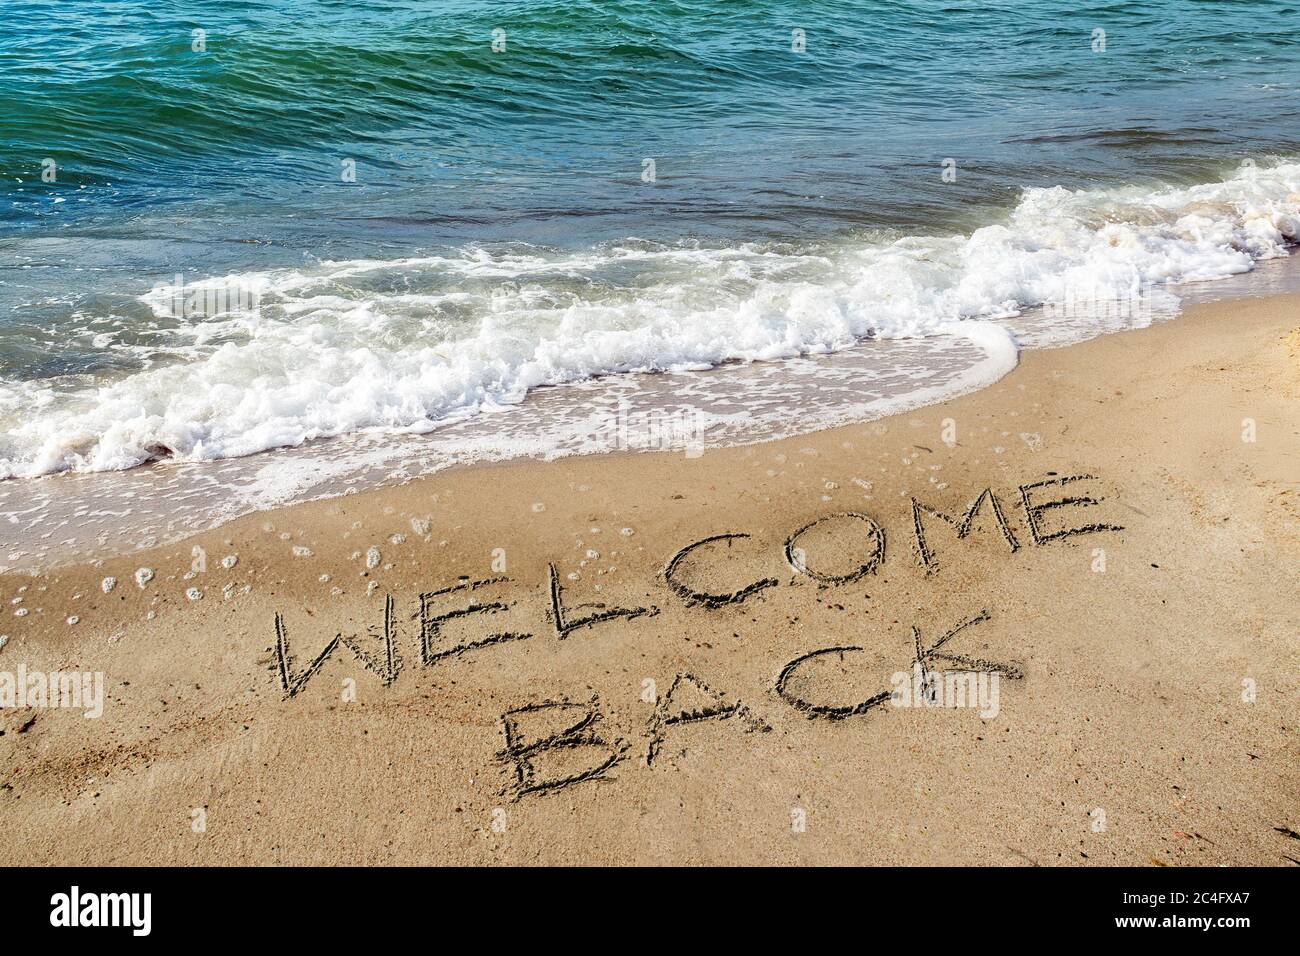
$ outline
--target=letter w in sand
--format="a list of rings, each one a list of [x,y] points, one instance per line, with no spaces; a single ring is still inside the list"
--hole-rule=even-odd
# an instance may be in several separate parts
[[[276,642],[277,670],[286,698],[295,696],[321,667],[337,647],[341,640],[341,635],[337,635],[328,642],[324,648],[302,673],[293,673],[293,661],[283,615],[277,612],[274,619]]]
[[[336,634],[303,671],[295,673],[294,662],[283,614],[277,612],[274,619],[276,642],[275,647],[277,672],[286,698],[295,697],[325,663],[341,643],[348,647],[363,666],[380,677],[386,687],[396,680],[403,663],[396,649],[396,623],[394,602],[391,595],[385,595],[382,629],[371,627],[367,629],[370,640],[379,644],[379,655],[366,649],[360,635]]]

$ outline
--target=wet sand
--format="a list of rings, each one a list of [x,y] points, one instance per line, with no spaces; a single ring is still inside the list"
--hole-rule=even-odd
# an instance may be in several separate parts
[[[173,546],[36,574],[3,574],[0,673],[102,672],[102,717],[40,706],[0,709],[0,862],[19,863],[588,863],[1295,864],[1300,858],[1296,725],[1300,616],[1300,295],[1194,306],[1176,322],[1021,356],[1021,366],[991,388],[913,413],[764,444],[682,453],[609,455],[467,468],[384,488],[249,516]],[[888,696],[919,661],[922,674],[981,673],[998,696],[981,707],[904,707]]]

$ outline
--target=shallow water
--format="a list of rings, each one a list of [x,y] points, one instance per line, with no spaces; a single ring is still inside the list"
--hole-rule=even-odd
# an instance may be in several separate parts
[[[690,457],[706,454],[710,448],[786,437],[829,426],[867,421],[974,389],[1001,371],[976,344],[949,335],[885,343],[869,343],[827,356],[726,366],[702,372],[615,376],[533,391],[524,402],[422,434],[395,435],[382,429],[239,458],[197,463],[160,463],[123,472],[71,473],[0,483],[0,571],[33,570],[78,559],[95,559],[170,543],[248,513],[290,503],[345,495],[369,488],[399,484],[456,466],[521,457],[545,458],[611,452],[670,451]],[[1300,292],[1300,256],[1266,262],[1253,273],[1181,289],[1185,303]],[[1058,323],[1039,308],[1003,322],[1022,341],[1060,344]],[[889,349],[887,364],[875,353]]]

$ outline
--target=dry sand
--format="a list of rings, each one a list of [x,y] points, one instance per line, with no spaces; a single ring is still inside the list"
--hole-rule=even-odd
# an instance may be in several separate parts
[[[1295,864],[1300,861],[1297,722],[1300,604],[1300,296],[1197,306],[1173,323],[1030,354],[995,387],[914,413],[774,443],[683,454],[636,454],[468,469],[388,489],[251,516],[179,545],[37,576],[3,575],[0,672],[103,671],[103,717],[41,707],[0,710],[0,863],[590,863]],[[918,654],[930,669],[999,671],[998,711],[897,707],[881,697]],[[921,509],[928,569],[918,546],[914,501],[956,519],[988,488],[967,533]],[[132,578],[138,567],[156,572],[142,588]]]

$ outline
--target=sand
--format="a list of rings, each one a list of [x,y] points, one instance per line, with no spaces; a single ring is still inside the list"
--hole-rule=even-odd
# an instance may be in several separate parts
[[[0,863],[15,864],[427,863],[1210,864],[1296,865],[1300,860],[1297,741],[1300,521],[1300,296],[1197,305],[1176,321],[1023,357],[1019,368],[992,388],[916,412],[773,443],[684,454],[631,454],[465,469],[386,489],[254,515],[173,546],[97,563],[1,577],[0,673],[102,672],[103,712],[21,706],[0,711]],[[920,656],[924,671],[982,671],[997,707],[902,707],[888,697]]]

